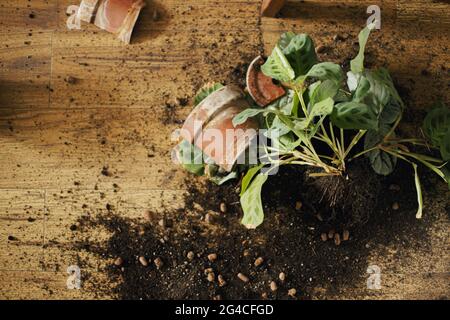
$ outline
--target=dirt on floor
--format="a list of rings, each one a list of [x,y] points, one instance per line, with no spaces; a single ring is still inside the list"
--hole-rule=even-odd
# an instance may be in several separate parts
[[[392,176],[379,179],[383,196],[367,221],[347,230],[340,217],[332,217],[322,204],[306,202],[310,190],[306,189],[303,179],[304,173],[298,168],[282,169],[277,176],[272,176],[262,192],[266,215],[264,223],[255,230],[246,230],[240,223],[241,213],[237,184],[219,187],[207,182],[200,185],[189,183],[189,191],[185,196],[185,207],[178,210],[166,210],[163,215],[144,211],[145,224],[141,219],[131,220],[113,212],[86,217],[80,220],[76,232],[87,235],[106,228],[112,236],[104,243],[92,243],[88,239],[77,242],[78,250],[93,253],[104,259],[111,261],[103,271],[108,275],[109,282],[96,282],[95,277],[85,276],[84,280],[97,290],[99,295],[110,294],[122,299],[299,299],[324,298],[338,294],[344,288],[359,286],[366,281],[367,260],[372,244],[404,247],[419,247],[430,251],[427,227],[434,218],[429,216],[423,221],[416,220],[414,214],[416,207],[414,185],[407,177],[411,176],[410,168],[400,166]],[[349,240],[342,239],[349,234]],[[336,241],[336,233],[341,241]],[[397,258],[402,259],[400,251]]]

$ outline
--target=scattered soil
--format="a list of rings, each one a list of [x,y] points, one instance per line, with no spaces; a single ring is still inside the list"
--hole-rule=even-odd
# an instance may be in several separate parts
[[[307,188],[308,192],[304,195],[309,203],[316,203],[319,207],[321,218],[339,223],[344,227],[351,227],[357,225],[361,226],[367,222],[371,214],[376,208],[379,197],[382,191],[382,187],[380,178],[372,169],[368,160],[363,157],[349,163],[344,176],[309,177],[308,175],[312,170],[305,171]]]
[[[400,166],[390,178],[379,177],[378,182],[383,193],[383,200],[376,208],[377,215],[371,215],[364,227],[357,226],[348,230],[341,227],[347,225],[346,216],[334,216],[327,212],[323,203],[307,200],[311,193],[304,181],[304,172],[297,168],[282,168],[276,176],[271,177],[263,190],[263,199],[266,215],[264,223],[255,230],[246,230],[239,222],[242,215],[235,183],[219,187],[208,182],[198,185],[190,184],[185,197],[185,207],[178,210],[166,210],[161,214],[143,212],[143,219],[126,219],[122,215],[113,212],[84,217],[78,223],[80,236],[105,229],[112,235],[105,243],[94,244],[88,240],[77,242],[77,250],[90,252],[110,261],[104,271],[108,275],[109,282],[100,281],[88,274],[84,280],[91,283],[99,294],[112,294],[121,299],[245,299],[309,299],[338,293],[342,288],[355,286],[365,281],[367,258],[372,243],[389,245],[400,241],[403,245],[427,245],[425,226],[416,221],[413,213],[415,208],[415,193],[413,183],[403,177],[411,175],[409,168]],[[320,239],[323,232],[339,234],[339,242]],[[220,203],[226,203],[227,213],[220,213]],[[317,217],[317,212],[334,218],[325,220]],[[148,266],[143,266],[139,257],[144,257],[149,262]],[[399,210],[392,210],[392,202],[399,202]],[[304,204],[299,211],[294,207],[299,200]],[[154,263],[159,258],[163,265],[158,269]],[[296,290],[296,296],[289,295],[291,288]],[[285,281],[280,280],[280,273],[285,273]],[[349,237],[349,241],[343,241],[344,234]],[[248,282],[242,281],[242,275],[248,278]],[[254,263],[262,257],[262,263]]]

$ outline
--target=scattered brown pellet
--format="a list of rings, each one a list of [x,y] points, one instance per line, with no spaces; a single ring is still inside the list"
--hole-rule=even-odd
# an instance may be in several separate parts
[[[301,209],[303,205],[301,201],[297,201],[295,205],[295,208],[297,211]]]
[[[226,282],[223,276],[222,275],[218,275],[218,282],[220,287],[222,287],[226,285]]]
[[[265,300],[266,299],[268,298],[268,294],[265,292],[264,291],[261,295],[261,298]]]
[[[350,234],[348,230],[344,230],[343,233],[343,241],[348,241],[350,236]]]
[[[256,268],[257,267],[261,265],[264,261],[265,260],[261,257],[259,257],[255,260],[254,264]]]
[[[104,166],[101,171],[101,174],[105,176],[110,177],[112,176],[112,173],[110,172],[108,167],[106,166]]]
[[[324,53],[327,49],[328,48],[324,45],[320,45],[316,48],[316,52],[319,53]]]
[[[213,272],[209,272],[207,275],[207,280],[210,282],[214,282],[215,278],[215,274]]]
[[[187,254],[187,258],[192,261],[194,259],[195,255],[193,251],[189,251]]]
[[[213,297],[213,300],[222,300],[222,299],[221,295],[217,295]]]
[[[214,223],[214,219],[213,215],[212,215],[209,213],[208,212],[205,216],[205,222],[209,224],[210,224]]]
[[[154,259],[154,263],[157,269],[159,270],[164,264],[161,258],[157,257],[159,258]]]
[[[323,241],[327,241],[328,239],[328,235],[326,233],[322,233],[321,236],[321,240]]]
[[[292,297],[296,297],[295,296],[297,292],[298,291],[294,288],[292,288],[288,290],[288,295]]]
[[[220,210],[222,213],[226,213],[227,209],[227,208],[226,204],[222,202],[220,205]]]
[[[139,257],[139,261],[143,266],[147,267],[145,266],[148,266],[148,261],[145,257],[141,256]]]
[[[392,209],[394,210],[398,210],[400,207],[398,203],[396,202],[395,201],[392,205]]]
[[[204,274],[207,275],[209,273],[213,272],[213,268],[207,268],[204,270]]]
[[[249,278],[243,274],[242,273],[238,273],[237,276],[240,280],[246,283],[249,282]]]
[[[246,248],[243,252],[243,256],[246,257],[250,255],[250,251],[247,249]]]
[[[270,285],[270,289],[273,291],[275,291],[279,288],[278,287],[275,281],[271,281]]]
[[[117,266],[121,266],[123,263],[123,259],[120,257],[119,257],[115,259],[114,264]]]
[[[149,210],[145,210],[143,214],[144,215],[144,219],[147,221],[150,221],[152,217],[152,215],[150,211]]]
[[[335,232],[332,228],[328,233],[328,238],[331,239],[334,237]]]
[[[339,233],[335,233],[334,238],[335,245],[339,246],[341,243],[341,238]]]
[[[343,41],[344,39],[344,37],[342,35],[338,34],[337,34],[333,36],[333,40],[336,42],[339,41]]]
[[[168,105],[173,106],[178,106],[180,105],[180,101],[177,97],[173,97],[175,98],[171,98],[168,102],[167,101]]]
[[[389,190],[392,191],[399,191],[401,190],[400,186],[395,184],[391,184],[389,187]]]
[[[69,76],[65,78],[64,81],[69,84],[74,84],[78,81],[77,80],[75,77]]]
[[[207,257],[210,262],[214,262],[217,258],[217,254],[216,253],[212,253],[207,256]]]
[[[286,274],[283,272],[282,271],[279,275],[279,279],[282,281],[285,281],[286,277]]]

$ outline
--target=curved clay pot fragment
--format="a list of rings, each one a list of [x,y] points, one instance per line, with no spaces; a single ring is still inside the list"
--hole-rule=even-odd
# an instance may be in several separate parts
[[[82,21],[93,23],[100,28],[117,35],[119,39],[126,43],[130,42],[132,32],[140,12],[145,5],[144,0],[82,0],[79,11],[78,16]]]
[[[182,128],[180,137],[195,145],[202,150],[204,154],[213,159],[216,164],[226,171],[231,171],[237,160],[244,154],[248,147],[257,136],[258,124],[254,119],[249,119],[243,124],[234,127],[232,121],[235,116],[244,110],[250,107],[243,92],[236,86],[230,85],[222,88],[212,93],[199,104],[191,113],[186,120]],[[216,137],[218,133],[220,137]]]
[[[274,84],[272,78],[265,75],[263,73],[260,69],[261,65],[263,65],[265,61],[261,56],[259,56],[253,60],[248,69],[246,79],[248,92],[259,106],[263,107],[285,95],[286,92],[282,86]]]

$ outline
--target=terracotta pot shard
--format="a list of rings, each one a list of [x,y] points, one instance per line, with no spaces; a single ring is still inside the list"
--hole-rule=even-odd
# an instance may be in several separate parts
[[[126,43],[130,43],[131,35],[141,10],[145,5],[144,0],[82,0],[78,13],[78,18],[82,21],[93,23],[100,28],[117,35],[120,40]]]
[[[180,135],[181,138],[195,145],[199,148],[219,166],[226,171],[231,171],[234,165],[237,161],[245,152],[257,135],[258,123],[253,119],[249,119],[243,124],[234,127],[232,121],[234,117],[244,110],[250,107],[243,92],[237,87],[232,85],[228,85],[212,93],[199,104],[195,108],[190,114],[183,125]]]
[[[248,92],[259,106],[263,107],[278,99],[286,94],[285,89],[280,85],[274,84],[272,78],[265,75],[260,69],[261,65],[263,65],[265,61],[261,56],[259,56],[253,60],[248,69],[246,79]]]

